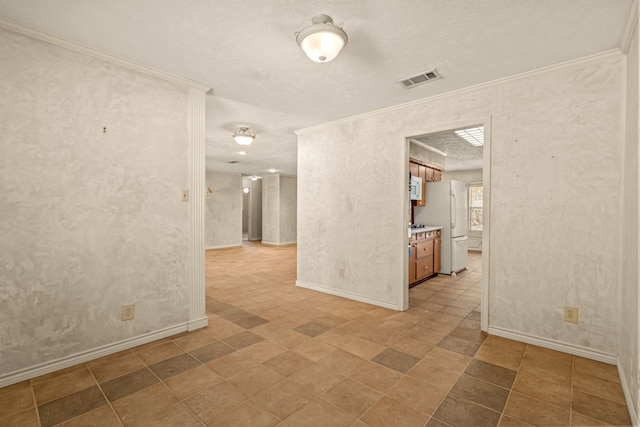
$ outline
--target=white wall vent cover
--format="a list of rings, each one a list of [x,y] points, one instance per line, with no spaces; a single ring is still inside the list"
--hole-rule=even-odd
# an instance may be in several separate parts
[[[435,68],[431,70],[421,73],[398,81],[401,83],[407,88],[415,87],[415,86],[430,82],[435,80],[442,79],[442,77]]]

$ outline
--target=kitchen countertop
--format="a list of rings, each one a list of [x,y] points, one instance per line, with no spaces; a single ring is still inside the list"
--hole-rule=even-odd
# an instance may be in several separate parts
[[[426,226],[422,228],[412,228],[411,230],[411,234],[416,234],[416,233],[433,231],[438,230],[440,230],[444,227],[440,226]]]

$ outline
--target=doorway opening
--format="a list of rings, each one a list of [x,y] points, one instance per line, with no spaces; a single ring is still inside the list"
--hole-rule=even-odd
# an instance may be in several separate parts
[[[490,118],[478,120],[466,120],[447,124],[420,132],[406,137],[407,169],[412,188],[421,183],[422,191],[419,197],[412,191],[407,198],[406,223],[408,229],[406,273],[407,280],[405,308],[417,307],[435,312],[465,317],[469,315],[480,322],[480,328],[485,332],[488,328],[489,263],[490,151]],[[418,180],[414,178],[418,169],[416,165],[420,165]],[[422,175],[422,167],[427,169]]]

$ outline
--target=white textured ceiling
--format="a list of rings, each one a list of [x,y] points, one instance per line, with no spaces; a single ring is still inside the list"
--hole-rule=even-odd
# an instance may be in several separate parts
[[[444,160],[444,169],[451,172],[455,171],[476,170],[483,168],[483,147],[472,145],[464,139],[455,134],[454,131],[447,131],[416,137],[412,137],[412,139],[447,154]]]
[[[212,86],[214,91],[207,98],[207,168],[219,171],[263,175],[271,167],[285,174],[296,174],[296,138],[294,130],[434,95],[619,47],[632,0],[241,0],[0,0],[0,15],[66,38],[122,56],[146,65]],[[320,13],[328,14],[348,33],[349,43],[334,62],[320,64],[309,61],[296,44],[295,33],[310,23],[311,17]],[[259,135],[248,156],[240,158],[238,146],[229,137],[239,125],[247,125]],[[403,88],[396,80],[436,67],[444,79],[410,89]]]

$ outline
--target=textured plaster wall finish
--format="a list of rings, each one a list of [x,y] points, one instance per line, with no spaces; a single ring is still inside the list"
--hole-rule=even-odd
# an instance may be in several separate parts
[[[474,183],[482,183],[483,179],[483,171],[481,170],[461,171],[447,172],[445,171],[442,176],[442,180],[455,180],[467,183],[467,184]]]
[[[0,28],[0,180],[2,184],[0,203],[0,312],[0,377],[17,371],[189,321],[189,273],[190,229],[189,204],[180,201],[181,188],[187,188],[190,181],[188,133],[189,89],[185,87]],[[120,320],[121,304],[136,303],[136,319],[125,323]]]
[[[418,160],[420,160],[431,165],[439,167],[444,168],[445,162],[445,157],[433,151],[432,151],[411,142],[409,157]]]
[[[286,244],[295,243],[297,238],[297,179],[294,177],[282,176],[276,173],[275,175],[264,176],[262,186],[262,239],[263,243],[276,244]]]
[[[280,244],[288,244],[297,242],[297,177],[280,176],[280,192],[279,241]]]
[[[249,235],[249,240],[262,240],[262,180],[257,180],[255,181],[250,181],[250,212]]]
[[[638,59],[638,34],[636,25],[627,55],[626,110],[626,134],[624,156],[624,179],[623,218],[622,225],[623,229],[622,242],[622,297],[620,349],[621,374],[625,379],[636,413],[638,406],[638,324],[639,320],[638,307],[638,223],[639,219],[638,200],[638,101],[639,80]]]
[[[242,185],[242,179],[241,175],[213,172],[206,172],[206,186],[211,187],[213,191],[206,199],[206,208],[205,247],[209,249],[236,246],[242,246],[242,204],[243,200]]]
[[[298,284],[401,308],[406,265],[406,136],[422,134],[443,124],[479,117],[491,117],[491,222],[489,270],[489,327],[599,352],[608,358],[617,351],[619,334],[619,274],[620,236],[623,132],[624,58],[619,52],[612,52],[403,106],[299,131]],[[562,322],[563,305],[580,306],[581,322],[575,325]]]
[[[266,243],[279,244],[279,222],[280,194],[279,175],[269,175],[262,178],[262,241]]]

